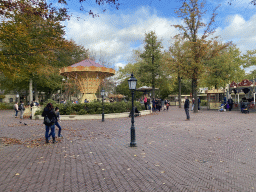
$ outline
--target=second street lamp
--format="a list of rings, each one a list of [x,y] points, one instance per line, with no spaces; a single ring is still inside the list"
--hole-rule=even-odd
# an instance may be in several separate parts
[[[104,100],[105,90],[103,89],[101,90],[102,102],[102,122],[104,122]]]
[[[130,91],[131,89],[132,95],[132,112],[131,127],[131,138],[130,147],[136,147],[135,129],[134,122],[134,91],[136,90],[136,86],[137,80],[133,75],[133,74],[132,72],[130,79],[128,81]]]

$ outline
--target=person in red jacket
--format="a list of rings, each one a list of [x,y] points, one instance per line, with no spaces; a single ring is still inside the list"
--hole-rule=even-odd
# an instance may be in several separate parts
[[[145,110],[147,110],[147,98],[145,94],[144,100]]]

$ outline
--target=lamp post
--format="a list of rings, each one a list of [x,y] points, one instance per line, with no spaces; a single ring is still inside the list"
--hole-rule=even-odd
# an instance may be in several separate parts
[[[65,80],[65,78],[62,79],[61,90],[61,100],[62,98],[62,85]]]
[[[102,99],[102,122],[104,122],[104,99],[105,91],[102,87],[101,93]]]
[[[136,90],[136,86],[137,80],[133,75],[133,74],[132,72],[130,79],[128,81],[130,91],[131,89],[132,95],[132,112],[131,127],[131,138],[130,147],[136,147],[135,131],[134,120],[134,91]]]

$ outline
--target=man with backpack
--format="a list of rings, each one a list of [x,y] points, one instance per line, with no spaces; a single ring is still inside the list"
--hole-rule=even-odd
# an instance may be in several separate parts
[[[19,106],[20,115],[20,119],[23,119],[23,117],[25,109],[24,103],[22,100],[21,103]]]

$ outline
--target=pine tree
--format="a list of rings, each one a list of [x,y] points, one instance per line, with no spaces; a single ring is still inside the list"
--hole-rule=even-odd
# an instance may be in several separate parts
[[[155,97],[155,91],[156,79],[157,75],[159,77],[162,73],[160,66],[161,60],[161,55],[162,57],[161,50],[162,46],[160,41],[158,41],[155,32],[151,31],[152,32],[146,33],[144,43],[145,41],[144,52],[139,56],[144,59],[144,61],[141,65],[139,71],[141,76],[145,77],[151,85],[153,90],[152,94],[154,99]]]

